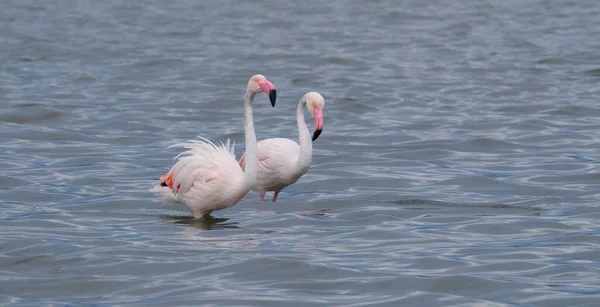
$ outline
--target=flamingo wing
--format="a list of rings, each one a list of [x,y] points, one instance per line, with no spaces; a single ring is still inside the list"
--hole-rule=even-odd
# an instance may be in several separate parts
[[[195,183],[207,183],[219,178],[227,178],[226,174],[221,174],[229,169],[225,167],[230,165],[232,160],[235,162],[235,156],[233,152],[233,146],[228,139],[225,144],[217,145],[205,139],[197,141],[192,141],[185,143],[176,144],[169,147],[182,147],[188,149],[174,158],[179,160],[168,173],[172,179],[171,187],[174,193],[186,193],[193,187]]]
[[[197,141],[191,141],[170,146],[171,147],[182,147],[188,149],[176,157],[177,161],[168,173],[161,177],[159,183],[153,190],[163,195],[165,199],[183,202],[193,212],[208,212],[230,206],[232,197],[226,193],[228,187],[238,185],[243,178],[243,172],[236,161],[233,152],[234,147],[228,139],[226,144],[217,145],[205,139]]]
[[[295,179],[290,179],[293,175],[295,164],[299,154],[299,145],[294,141],[284,138],[272,138],[263,140],[258,143],[258,157],[259,167],[255,186],[255,190],[262,194],[267,191],[279,190],[290,184],[289,181]],[[244,164],[243,159],[240,163]]]

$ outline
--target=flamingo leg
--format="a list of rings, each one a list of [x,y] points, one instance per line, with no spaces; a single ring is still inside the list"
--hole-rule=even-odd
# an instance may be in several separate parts
[[[266,200],[264,198],[264,194],[260,194],[260,200],[262,201]]]
[[[275,192],[273,197],[272,202],[276,202],[279,192],[277,192],[279,191]]]

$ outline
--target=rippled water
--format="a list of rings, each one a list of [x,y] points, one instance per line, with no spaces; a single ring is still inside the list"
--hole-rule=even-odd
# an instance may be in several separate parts
[[[597,1],[314,1],[135,1],[123,2],[0,1],[0,189],[0,304],[5,306],[80,305],[194,306],[199,305],[405,305],[428,306],[489,305],[596,306],[600,298],[600,140],[597,136],[600,129],[600,6]],[[215,212],[212,220],[192,220],[184,207],[166,207],[148,190],[171,165],[177,150],[164,150],[168,145],[200,135],[213,140],[231,138],[237,142],[238,156],[243,150],[242,99],[248,77],[262,72],[278,86],[278,105],[272,110],[264,96],[254,104],[258,137],[296,137],[294,114],[297,100],[308,91],[319,91],[325,98],[325,130],[316,142],[312,168],[300,181],[282,192],[277,203],[259,202],[257,193],[250,193],[233,208]]]

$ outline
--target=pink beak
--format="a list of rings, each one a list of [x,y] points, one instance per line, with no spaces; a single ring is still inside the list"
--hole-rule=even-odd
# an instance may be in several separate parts
[[[321,133],[323,129],[324,124],[323,123],[323,116],[322,109],[319,109],[315,108],[313,112],[314,122],[314,133],[312,139],[312,141],[314,141],[318,138]]]
[[[273,107],[275,106],[276,98],[276,89],[273,83],[272,83],[266,79],[259,81],[258,85],[259,85],[262,90],[269,96],[269,99]]]

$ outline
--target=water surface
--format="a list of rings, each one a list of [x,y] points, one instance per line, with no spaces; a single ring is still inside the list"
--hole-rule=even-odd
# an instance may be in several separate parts
[[[600,298],[600,173],[599,169],[600,93],[600,5],[595,1],[371,1],[254,1],[199,1],[132,1],[124,3],[48,1],[0,2],[0,186],[0,304],[6,306],[80,305],[195,306],[205,304],[224,306],[387,305],[445,306],[595,306]],[[307,176],[281,193],[277,203],[259,202],[257,193],[250,193],[232,209],[215,212],[211,220],[193,220],[183,207],[166,207],[148,190],[171,165],[177,150],[165,150],[168,145],[200,135],[213,140],[235,139],[238,156],[243,152],[242,99],[248,77],[262,72],[278,86],[278,103],[273,110],[264,95],[255,102],[255,122],[259,139],[271,137],[296,138],[295,111],[297,100],[308,91],[319,91],[326,99],[324,132],[314,144],[313,164]]]

